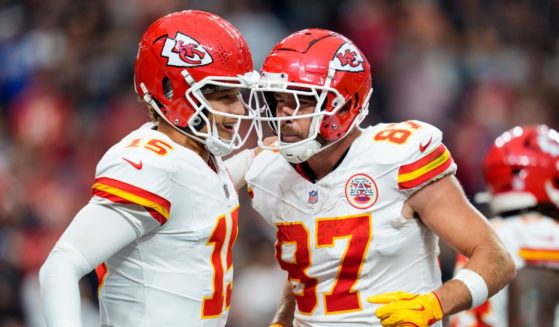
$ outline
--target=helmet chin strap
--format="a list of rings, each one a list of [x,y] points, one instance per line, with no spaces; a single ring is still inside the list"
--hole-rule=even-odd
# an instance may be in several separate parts
[[[288,162],[293,163],[300,163],[306,161],[321,150],[322,144],[315,139],[314,140],[285,149],[280,149],[279,152]]]
[[[279,152],[285,157],[288,162],[293,163],[298,163],[305,162],[313,156],[325,150],[344,139],[355,126],[355,123],[343,137],[328,144],[324,145],[315,138],[311,141],[304,143],[285,149],[280,149]]]
[[[212,154],[216,156],[224,156],[229,154],[233,151],[232,140],[228,142],[223,140],[219,135],[219,132],[215,120],[215,116],[212,120],[212,132],[205,140],[204,144],[206,149]]]
[[[211,153],[216,156],[224,156],[229,154],[233,151],[232,147],[227,144],[220,139],[212,136],[211,136],[206,139],[205,146],[205,148]]]

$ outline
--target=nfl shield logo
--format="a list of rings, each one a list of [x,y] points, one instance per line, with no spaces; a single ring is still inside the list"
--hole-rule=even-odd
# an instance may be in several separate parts
[[[318,201],[318,191],[316,190],[312,190],[309,192],[308,203],[311,204],[316,204]]]

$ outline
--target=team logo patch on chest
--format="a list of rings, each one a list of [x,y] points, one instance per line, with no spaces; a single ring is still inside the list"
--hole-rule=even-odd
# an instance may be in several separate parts
[[[365,174],[360,173],[352,176],[348,180],[345,185],[345,194],[346,198],[351,205],[358,209],[367,209],[373,206],[376,202],[378,198],[378,190],[376,184],[373,179],[369,176]]]

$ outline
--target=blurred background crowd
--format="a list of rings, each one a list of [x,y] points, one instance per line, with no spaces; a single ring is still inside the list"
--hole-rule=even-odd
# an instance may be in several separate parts
[[[247,38],[257,69],[273,45],[291,32],[308,27],[321,27],[341,32],[354,41],[366,55],[372,66],[374,91],[371,102],[371,114],[366,124],[416,119],[432,123],[444,131],[444,140],[458,164],[458,176],[470,198],[484,188],[480,168],[481,160],[495,136],[517,124],[544,123],[559,129],[559,0],[442,0],[438,1],[314,0],[127,0],[123,1],[27,0],[0,0],[0,327],[44,326],[39,304],[37,272],[54,243],[76,213],[90,198],[96,162],[111,145],[150,118],[133,93],[133,64],[140,35],[153,20],[169,12],[187,9],[211,11],[231,21]],[[241,192],[240,232],[235,249],[235,293],[228,327],[265,327],[276,306],[285,277],[273,260],[272,229],[252,210],[245,192]],[[91,275],[83,281],[83,307],[87,326],[96,326],[96,279]],[[449,277],[453,259],[443,257],[442,264],[445,278]]]

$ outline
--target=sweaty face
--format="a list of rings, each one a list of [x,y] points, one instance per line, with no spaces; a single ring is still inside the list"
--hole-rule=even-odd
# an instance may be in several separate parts
[[[311,114],[314,112],[317,102],[313,96],[298,96],[299,104],[298,104],[294,94],[277,92],[273,94],[276,106],[275,111],[277,117],[293,117],[293,119],[285,120],[281,121],[278,128],[281,130],[281,142],[292,143],[302,141],[308,137],[312,117],[304,118],[297,118],[297,116]],[[296,111],[298,105],[299,105],[298,111]]]
[[[219,137],[223,140],[231,140],[236,132],[236,126],[239,120],[238,118],[224,116],[219,114],[220,113],[239,115],[247,115],[246,111],[240,99],[240,88],[230,88],[207,94],[205,94],[205,97],[212,109],[219,113],[209,114],[210,122],[213,118],[218,129]],[[205,126],[203,131],[207,131],[207,126]]]

